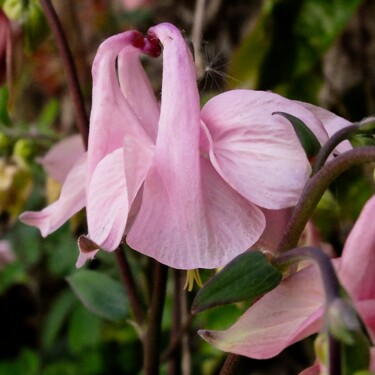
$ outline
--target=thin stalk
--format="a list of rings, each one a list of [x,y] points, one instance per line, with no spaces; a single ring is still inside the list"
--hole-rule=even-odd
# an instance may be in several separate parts
[[[342,129],[337,132],[331,137],[328,140],[320,150],[317,156],[313,165],[312,172],[313,176],[317,171],[323,167],[325,163],[329,156],[338,144],[347,139],[354,134],[359,131],[359,125],[353,124]]]
[[[142,326],[145,320],[145,314],[144,305],[142,301],[139,296],[134,278],[125,253],[122,248],[119,247],[114,251],[119,269],[122,282],[125,287],[134,316],[136,321],[139,326]]]
[[[172,343],[182,328],[182,315],[181,294],[183,291],[181,279],[182,275],[180,270],[173,270],[174,291],[173,292],[174,297],[172,323],[172,328],[170,332],[170,342]],[[171,353],[173,353],[173,356],[168,356],[170,359],[168,365],[168,375],[181,375],[181,342],[182,341],[178,340]],[[160,360],[163,361],[164,352]]]
[[[329,156],[335,148],[343,141],[349,139],[352,135],[359,134],[374,134],[375,130],[374,123],[374,119],[375,118],[371,117],[362,121],[343,128],[332,135],[320,150],[315,160],[312,170],[312,175],[314,175],[317,171],[323,167],[325,163]]]
[[[224,363],[219,374],[222,375],[234,375],[241,359],[241,356],[234,354],[228,354]]]
[[[289,221],[284,235],[278,247],[277,252],[283,252],[290,249],[295,248],[306,224],[316,207],[324,192],[329,186],[339,175],[353,166],[375,161],[375,147],[371,146],[367,146],[354,149],[340,155],[333,160],[329,162],[310,179],[307,183],[295,208]]]
[[[166,292],[166,287],[168,267],[155,261],[154,264],[153,286],[147,331],[143,341],[144,341],[144,375],[158,375],[159,373],[160,355],[159,354],[161,333],[161,323]]]
[[[55,39],[57,47],[61,56],[67,79],[67,85],[72,98],[77,121],[77,125],[81,134],[86,150],[88,145],[89,123],[85,108],[82,94],[75,65],[71,51],[67,42],[66,36],[60,21],[50,0],[40,0],[40,2],[47,20]]]

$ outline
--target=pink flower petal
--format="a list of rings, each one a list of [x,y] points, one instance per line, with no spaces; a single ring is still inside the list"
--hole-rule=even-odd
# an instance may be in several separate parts
[[[125,134],[149,143],[152,141],[143,127],[139,119],[141,115],[138,110],[136,114],[121,90],[118,80],[116,68],[116,60],[120,52],[126,53],[126,57],[135,71],[135,76],[142,80],[146,80],[146,76],[140,72],[141,66],[135,63],[135,56],[140,55],[140,49],[132,46],[141,40],[143,41],[143,37],[138,31],[129,31],[109,38],[103,42],[99,48],[93,64],[92,72],[93,76],[93,92],[92,109],[90,119],[90,128],[88,158],[88,173],[87,182],[89,183],[96,166],[106,155],[119,148],[122,147]],[[148,88],[149,82],[139,82],[139,89],[138,98],[144,94],[148,100],[146,104],[150,106],[150,102]],[[122,83],[127,79],[132,79],[128,75],[130,71],[120,73]],[[124,64],[124,55],[121,59],[121,68]],[[134,94],[134,92],[127,92],[128,98]],[[134,88],[133,83],[129,87]],[[148,107],[143,110],[147,111]]]
[[[345,244],[339,269],[339,275],[341,280],[345,287],[351,295],[353,299],[357,300],[368,299],[375,299],[375,208],[375,195],[365,205],[361,213],[347,239]]]
[[[64,139],[56,144],[48,151],[46,155],[37,161],[43,166],[47,173],[53,177],[57,181],[61,183],[65,181],[67,175],[72,168],[75,163],[85,152],[84,147],[81,136],[77,134]]]
[[[288,346],[319,330],[321,322],[324,298],[316,267],[309,267],[293,275],[284,281],[275,289],[264,296],[245,312],[235,324],[225,331],[218,331],[202,330],[198,332],[204,339],[219,349],[224,351],[238,354],[257,359],[265,359],[270,358],[278,354]]]
[[[373,344],[375,341],[375,299],[370,299],[372,300],[363,300],[357,301],[355,302],[355,306],[358,312],[366,326],[368,332],[370,337],[371,337]]]
[[[85,206],[86,199],[85,196],[85,186],[86,160],[87,154],[84,154],[76,163],[68,175],[62,187],[62,191],[58,200],[45,208],[41,211],[37,212],[25,212],[19,216],[20,220],[26,224],[37,227],[39,228],[43,237],[44,237],[53,232],[61,226],[71,217]]]
[[[258,239],[265,225],[265,221],[262,212],[254,205],[244,199],[224,182],[207,160],[202,160],[202,174],[205,178],[201,187],[205,203],[194,200],[194,196],[187,183],[184,187],[171,183],[168,186],[165,182],[168,176],[158,175],[152,170],[146,181],[145,190],[153,188],[152,200],[147,201],[148,196],[144,194],[141,209],[127,237],[127,242],[131,247],[172,267],[182,269],[205,268],[214,268],[222,266],[244,251]],[[191,195],[191,201],[187,203],[185,198]]]
[[[294,206],[298,199],[310,172],[310,166],[291,124],[283,116],[271,114],[276,111],[286,112],[299,118],[307,124],[316,134],[320,141],[324,142],[327,138],[324,128],[318,119],[300,105],[273,93],[247,90],[234,90],[219,95],[210,100],[203,108],[201,117],[212,138],[210,157],[213,164],[219,173],[232,187],[249,200],[262,207],[270,209],[279,209]]]
[[[255,206],[248,203],[232,190],[217,174],[207,160],[200,160],[199,149],[200,128],[199,107],[199,97],[195,80],[195,68],[191,55],[181,34],[175,27],[169,24],[162,24],[151,29],[149,33],[154,33],[162,42],[164,49],[164,63],[162,101],[158,135],[153,162],[144,184],[142,202],[139,213],[127,237],[128,244],[137,250],[175,268],[189,269],[198,267],[213,268],[222,265],[247,248],[258,239],[264,227],[264,216]]]
[[[140,123],[155,144],[156,141],[157,128],[160,111],[160,108],[155,96],[150,82],[143,68],[139,58],[139,54],[128,48],[124,48],[120,53],[118,57],[118,73],[121,89],[124,96],[135,113]]]
[[[299,373],[299,375],[319,375],[320,373],[320,367],[319,363],[315,363],[314,365],[306,369]]]
[[[93,174],[90,185],[88,188],[87,203],[87,218],[89,235],[89,239],[105,250],[112,251],[116,249],[120,243],[122,239],[126,225],[129,208],[126,182],[125,178],[123,152],[123,148],[119,148],[106,156],[97,166]]]
[[[330,137],[335,133],[343,128],[348,126],[352,124],[351,122],[343,118],[338,116],[331,112],[323,108],[308,103],[296,101],[299,104],[308,110],[312,113],[321,121],[329,136]],[[349,141],[343,141],[335,148],[340,154],[353,148],[352,147]]]

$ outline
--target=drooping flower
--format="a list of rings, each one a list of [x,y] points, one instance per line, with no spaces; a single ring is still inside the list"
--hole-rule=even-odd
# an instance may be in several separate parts
[[[257,359],[266,359],[275,356],[290,345],[310,335],[319,331],[322,325],[325,298],[318,270],[313,265],[294,274],[286,279],[275,289],[264,296],[245,312],[235,324],[225,331],[214,331],[204,330],[200,331],[201,336],[219,349]],[[366,325],[373,342],[375,338],[375,274],[373,270],[375,266],[375,195],[366,204],[346,241],[341,258],[333,260],[337,270],[340,281],[351,297],[359,314]]]
[[[38,213],[24,213],[20,220],[40,228],[44,236],[52,232],[79,209],[86,205],[89,235],[79,238],[80,256],[77,265],[81,265],[101,248],[108,251],[116,249],[125,236],[128,244],[136,250],[172,267],[184,269],[213,268],[223,265],[255,243],[266,227],[265,215],[260,208],[276,210],[294,206],[309,175],[310,165],[290,123],[284,117],[271,115],[276,111],[290,113],[307,123],[322,144],[328,136],[318,116],[300,104],[272,93],[247,90],[236,90],[224,93],[210,100],[201,111],[193,58],[179,30],[171,24],[164,23],[150,29],[146,38],[136,31],[129,31],[107,39],[99,48],[93,66],[93,98],[88,151],[67,176],[59,201]],[[157,55],[160,43],[163,48],[163,81],[160,107],[138,57],[142,52]]]

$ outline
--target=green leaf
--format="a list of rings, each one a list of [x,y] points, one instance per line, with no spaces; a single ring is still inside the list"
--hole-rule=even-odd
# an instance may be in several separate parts
[[[11,121],[8,112],[8,106],[9,94],[7,89],[5,86],[0,88],[0,123],[4,125],[9,126],[11,125]]]
[[[111,320],[115,320],[123,318],[128,314],[128,302],[125,295],[123,287],[120,283],[112,279],[106,275],[96,271],[85,270],[81,270],[66,278],[68,282],[77,296],[85,306],[85,307],[98,316]]]
[[[320,143],[312,131],[308,127],[305,123],[298,118],[290,114],[283,112],[273,112],[273,115],[280,115],[284,117],[289,120],[292,125],[297,136],[306,154],[309,159],[317,155],[321,147]]]
[[[44,348],[48,349],[52,346],[66,319],[72,308],[77,301],[72,291],[68,289],[61,294],[60,294],[54,303],[49,311],[43,331],[42,336],[42,344]]]
[[[69,347],[72,352],[78,354],[84,350],[99,344],[101,337],[102,320],[97,316],[93,314],[82,306],[83,305],[78,305],[73,312],[69,323],[68,334]]]
[[[370,358],[370,352],[369,341],[363,332],[354,332],[352,335],[354,341],[352,345],[342,344],[343,366],[343,375],[351,375],[356,373],[357,371],[366,370],[369,368]]]
[[[229,69],[229,76],[236,78],[232,80],[231,88],[238,88],[238,86],[245,88],[257,88],[260,77],[260,67],[270,46],[271,40],[269,36],[272,25],[270,17],[270,12],[272,8],[268,1],[263,7],[260,15],[250,33],[246,36],[239,49],[234,54]]]
[[[251,299],[255,298],[271,290],[277,286],[282,278],[282,274],[275,268],[270,263],[265,255],[259,251],[249,251],[240,255],[233,260],[216,275],[206,283],[196,296],[192,306],[193,314],[212,307]]]

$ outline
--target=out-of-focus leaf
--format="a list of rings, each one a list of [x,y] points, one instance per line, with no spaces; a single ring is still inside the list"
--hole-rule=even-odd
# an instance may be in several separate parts
[[[312,131],[308,127],[305,123],[298,118],[290,114],[283,112],[274,112],[273,115],[280,115],[284,117],[289,120],[292,125],[297,136],[306,154],[309,159],[317,155],[321,147],[320,143]]]
[[[100,342],[102,321],[99,317],[93,314],[82,306],[83,305],[78,305],[73,312],[69,323],[68,336],[69,346],[70,350],[74,353],[78,353],[93,346],[98,344]]]
[[[4,360],[0,361],[0,375],[26,375],[24,374],[33,375],[40,375],[40,362],[38,354],[33,351],[24,349],[20,354],[18,358],[13,360]]]
[[[123,285],[104,274],[96,271],[81,270],[66,278],[74,292],[81,301],[90,311],[99,316],[111,320],[115,320],[123,318],[128,314],[128,302],[124,292]]]
[[[296,58],[295,63],[296,75],[307,71],[317,59],[321,57],[339,35],[352,17],[356,9],[362,0],[333,0],[329,1],[323,0],[304,0],[294,26],[294,32],[297,41]]]
[[[69,222],[43,240],[43,247],[45,248],[48,255],[48,268],[51,273],[57,276],[66,276],[75,270],[75,263],[78,256],[78,250],[76,241],[73,237]]]
[[[52,126],[56,120],[59,114],[60,107],[59,103],[57,99],[51,99],[46,105],[43,109],[43,110],[37,122],[37,127],[39,131],[43,134],[48,134],[55,135],[55,131],[52,127]]]
[[[264,294],[277,286],[281,280],[282,274],[274,267],[270,263],[267,258],[262,252],[256,251],[251,251],[241,254],[229,263],[217,274],[204,285],[202,289],[198,292],[192,305],[192,311],[195,313],[205,310],[211,307],[252,299]]]
[[[0,87],[0,123],[4,125],[9,126],[11,123],[8,112],[8,102],[9,96],[8,91],[6,87]]]
[[[369,341],[363,332],[356,332],[351,335],[355,339],[352,345],[342,344],[343,364],[343,375],[350,375],[354,374],[358,371],[364,370],[368,369],[370,361]]]
[[[353,15],[361,0],[294,0],[284,1],[270,0],[264,2],[263,8],[254,26],[244,40],[230,63],[230,75],[236,80],[240,81],[243,88],[273,89],[285,95],[302,98],[304,93],[299,93],[301,86],[304,91],[308,90],[308,97],[310,101],[313,96],[310,90],[315,90],[315,96],[321,82],[315,78],[311,86],[311,73],[320,70],[319,66],[325,53],[344,29]]]
[[[20,262],[17,260],[13,262],[6,265],[1,269],[0,274],[0,294],[4,292],[7,288],[14,284],[19,283],[25,283],[27,280],[27,275],[24,268]]]
[[[272,1],[267,1],[264,6],[256,22],[251,31],[243,41],[239,49],[234,53],[229,70],[229,75],[236,79],[231,81],[230,87],[236,87],[257,88],[259,82],[260,67],[265,57],[271,42],[271,37],[272,23],[270,17],[270,13],[272,9]]]
[[[52,306],[49,311],[43,331],[42,336],[42,343],[44,348],[49,349],[53,344],[58,334],[61,329],[63,324],[72,308],[76,302],[76,298],[73,293],[69,290],[62,293],[56,300]]]

